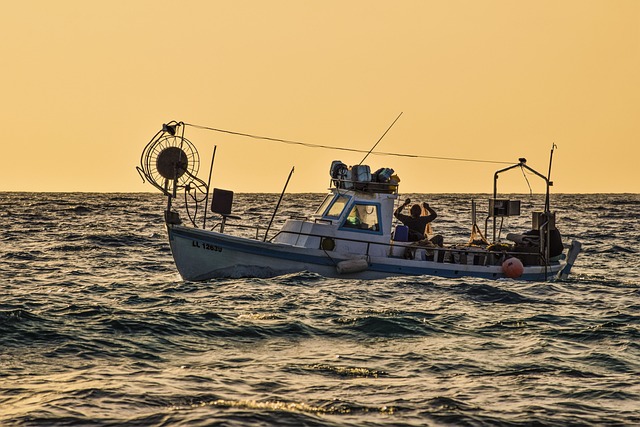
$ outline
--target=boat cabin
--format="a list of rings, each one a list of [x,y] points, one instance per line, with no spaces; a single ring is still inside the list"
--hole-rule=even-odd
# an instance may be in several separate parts
[[[388,252],[389,243],[392,237],[392,229],[394,206],[397,197],[398,179],[391,176],[394,171],[385,167],[371,174],[367,165],[348,169],[340,161],[332,163],[331,174],[332,179],[329,193],[313,215],[308,219],[288,219],[272,242],[343,253],[367,254],[371,256],[385,256]]]

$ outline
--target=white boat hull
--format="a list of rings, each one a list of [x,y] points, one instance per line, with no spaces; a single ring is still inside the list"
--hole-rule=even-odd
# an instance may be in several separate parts
[[[400,257],[367,257],[368,268],[362,270],[337,267],[340,262],[362,257],[355,254],[343,254],[305,247],[279,243],[266,242],[178,225],[168,225],[168,232],[172,253],[179,273],[185,280],[198,281],[227,277],[272,277],[284,274],[306,271],[312,272],[328,277],[363,279],[376,279],[394,276],[413,275],[428,275],[453,278],[466,276],[493,279],[506,278],[501,265],[481,265],[438,262],[427,260],[404,259]],[[519,280],[530,280],[537,281],[555,278],[566,264],[556,261],[547,266],[526,266]]]

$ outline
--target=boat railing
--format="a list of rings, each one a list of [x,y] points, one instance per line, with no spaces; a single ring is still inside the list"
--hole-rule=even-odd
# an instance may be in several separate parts
[[[285,234],[294,235],[300,237],[310,237],[320,239],[318,249],[322,249],[323,241],[328,240],[356,243],[367,245],[363,255],[371,256],[371,248],[382,246],[390,257],[414,259],[418,256],[437,262],[447,262],[455,264],[499,265],[506,259],[513,256],[522,260],[524,265],[539,265],[549,268],[549,257],[544,254],[549,252],[543,248],[535,251],[514,250],[501,249],[497,250],[490,250],[482,247],[472,246],[458,247],[421,246],[411,242],[392,241],[388,242],[377,242],[355,238],[328,236],[323,234],[289,230],[281,230],[267,239],[263,239],[265,228],[254,225],[250,225],[226,222],[225,227],[249,230],[255,230],[255,240],[267,240],[271,242],[280,235]],[[214,231],[222,226],[222,221],[212,227]],[[541,229],[548,224],[541,224]],[[398,250],[402,254],[395,255]],[[546,241],[544,246],[548,246]]]
[[[250,229],[248,230],[254,229],[256,234],[254,239],[259,240],[260,231],[264,229],[260,227],[253,225],[238,224],[225,222],[222,221],[215,224],[210,230],[214,231],[218,229],[222,230],[220,232],[224,231],[224,227],[230,227],[244,229]]]
[[[281,230],[268,240],[271,241],[281,234],[288,234],[306,237],[320,238],[319,249],[323,249],[323,239],[366,244],[365,256],[370,256],[371,246],[382,246],[388,250],[388,256],[398,258],[416,259],[417,255],[424,256],[424,260],[443,263],[485,265],[499,265],[511,256],[527,260],[524,265],[545,265],[543,255],[538,252],[533,252],[502,250],[493,251],[473,246],[460,247],[421,246],[413,244],[416,242],[406,242],[392,241],[388,243],[384,242],[374,242],[365,240],[341,237],[327,236],[326,235],[288,230]],[[401,248],[402,255],[393,255],[396,247]]]
[[[367,246],[364,255],[370,256],[371,246],[384,247],[390,257],[414,259],[419,256],[425,259],[429,258],[437,262],[448,262],[456,264],[469,264],[468,258],[473,251],[473,264],[492,265],[498,265],[507,258],[513,256],[519,258],[526,265],[538,265],[550,269],[549,246],[549,241],[547,228],[551,225],[548,221],[540,224],[541,244],[537,247],[531,247],[529,252],[524,248],[517,250],[498,249],[492,250],[477,246],[457,246],[444,247],[416,245],[412,242],[403,242],[397,241],[381,242],[343,237],[338,237],[292,230],[281,230],[271,237],[265,236],[265,228],[259,226],[225,222],[217,222],[212,228],[213,232],[217,229],[225,230],[231,228],[256,231],[253,239],[271,242],[281,234],[297,235],[299,237],[312,237],[321,240],[317,248],[322,249],[322,241],[329,239],[336,241],[359,243]],[[401,247],[400,251],[408,251],[411,253],[397,255],[398,247]],[[320,219],[324,222],[329,220]]]
[[[330,225],[333,224],[333,220],[328,219],[324,218],[314,218],[314,223],[319,224],[326,224]]]
[[[393,182],[362,181],[350,179],[332,178],[330,182],[330,188],[333,187],[337,189],[347,190],[351,190],[374,193],[398,194],[399,183]]]
[[[255,230],[255,239],[259,241],[261,234],[261,230],[266,232],[266,228],[254,225],[239,224],[235,223],[230,223],[223,219],[223,220],[215,224],[210,230],[215,231],[218,229],[220,233],[224,232],[225,228],[235,228],[244,229]],[[308,216],[295,215],[291,215],[288,219],[308,220]],[[331,222],[330,220],[316,219],[316,222],[325,221]],[[264,234],[262,236],[264,239]],[[269,239],[270,241],[273,239]]]

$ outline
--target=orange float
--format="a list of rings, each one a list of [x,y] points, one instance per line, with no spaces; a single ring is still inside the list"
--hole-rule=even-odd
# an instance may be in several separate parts
[[[504,261],[502,265],[502,269],[505,275],[510,278],[517,278],[521,276],[524,271],[524,267],[521,261],[518,258],[512,257]]]

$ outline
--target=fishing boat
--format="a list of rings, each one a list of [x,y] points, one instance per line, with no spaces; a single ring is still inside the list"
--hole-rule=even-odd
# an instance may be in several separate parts
[[[452,245],[439,245],[427,238],[409,242],[408,228],[394,219],[394,213],[401,201],[398,177],[392,169],[384,167],[372,173],[369,166],[361,164],[350,166],[336,160],[329,166],[329,192],[312,215],[304,218],[288,218],[279,230],[270,230],[285,189],[275,207],[270,223],[254,225],[255,236],[237,232],[247,228],[233,212],[233,190],[211,188],[211,172],[215,158],[215,147],[207,182],[198,177],[200,159],[194,144],[184,136],[185,123],[170,122],[162,127],[144,148],[138,169],[141,176],[168,197],[164,215],[170,247],[178,271],[184,280],[199,281],[230,277],[272,277],[285,274],[307,271],[327,277],[353,279],[376,279],[394,276],[412,276],[425,275],[451,278],[468,277],[541,281],[567,278],[581,248],[580,242],[574,240],[566,249],[557,228],[555,213],[550,209],[549,196],[551,159],[549,165],[549,175],[545,176],[527,165],[525,159],[495,172],[493,195],[489,200],[483,231],[476,221],[476,205],[472,203],[471,236],[468,243]],[[500,174],[514,168],[525,169],[545,181],[547,190],[544,210],[531,212],[531,226],[521,233],[509,233],[501,239],[500,223],[505,217],[521,215],[521,202],[517,200],[498,198],[497,183]],[[187,214],[183,217],[173,203],[184,195],[185,202],[181,210]],[[215,216],[216,222],[207,227],[211,215]],[[198,211],[203,218],[200,226],[197,219]]]

